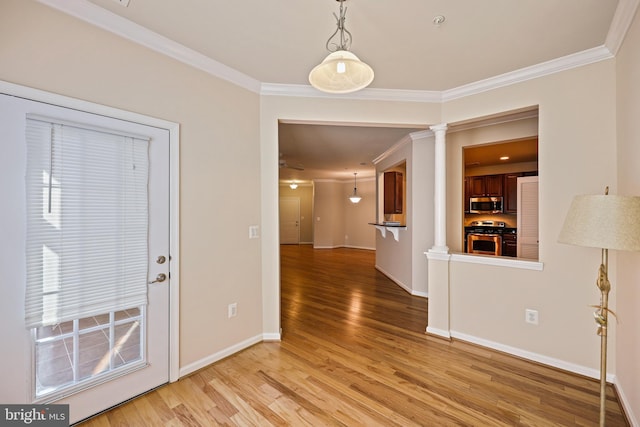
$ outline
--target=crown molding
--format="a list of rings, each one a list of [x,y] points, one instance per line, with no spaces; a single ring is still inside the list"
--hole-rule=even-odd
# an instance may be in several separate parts
[[[238,71],[185,46],[122,17],[85,0],[38,0],[40,3],[82,20],[97,27],[112,33],[183,63],[206,72],[219,78],[256,93],[260,93],[260,82]]]
[[[297,85],[281,84],[263,83],[260,94],[266,96],[278,96],[322,98],[362,100],[370,100],[393,101],[415,102],[442,103],[442,92],[438,91],[414,90],[405,90],[368,88],[352,93],[336,95],[322,92],[309,85]]]
[[[605,43],[605,45],[609,50],[615,56],[618,52],[630,27],[638,7],[640,0],[620,0],[617,6]]]
[[[640,0],[620,0],[606,40],[605,45],[587,50],[479,81],[442,91],[381,89],[369,88],[349,94],[338,95],[323,93],[308,85],[295,85],[264,83],[176,42],[85,0],[37,0],[41,3],[136,43],[255,93],[265,96],[278,96],[343,99],[441,103],[476,94],[612,58],[619,48],[630,25]]]
[[[552,74],[570,69],[613,58],[613,54],[604,46],[600,46],[528,67],[472,83],[448,90],[443,91],[443,102],[449,101],[499,88]]]

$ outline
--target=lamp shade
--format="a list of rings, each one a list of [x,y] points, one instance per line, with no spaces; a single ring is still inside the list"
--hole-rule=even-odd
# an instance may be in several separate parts
[[[364,88],[372,82],[374,77],[373,69],[368,65],[360,60],[355,54],[345,50],[338,50],[330,54],[318,65],[312,69],[309,75],[309,82],[315,88],[324,92],[337,94],[354,92]]]
[[[581,246],[608,249],[634,251],[640,251],[640,197],[632,196],[600,195],[584,195],[575,197],[570,207],[558,240],[563,243]]]

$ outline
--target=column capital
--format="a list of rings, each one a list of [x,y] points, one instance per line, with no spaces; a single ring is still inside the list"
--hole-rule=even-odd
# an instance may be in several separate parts
[[[433,125],[429,127],[434,133],[441,132],[446,132],[448,128],[448,125],[445,123],[440,123],[442,124]]]

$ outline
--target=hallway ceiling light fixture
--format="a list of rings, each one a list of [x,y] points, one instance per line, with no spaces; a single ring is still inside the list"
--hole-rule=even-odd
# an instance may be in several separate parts
[[[327,50],[331,52],[321,63],[312,69],[309,75],[309,81],[312,86],[321,91],[329,93],[340,94],[355,92],[366,87],[373,81],[374,75],[373,69],[367,64],[361,61],[356,55],[349,51],[352,43],[352,35],[345,27],[346,8],[342,8],[345,0],[338,0],[340,4],[340,15],[333,14],[337,22],[337,28],[327,41],[326,46]]]
[[[292,190],[293,190],[297,189],[298,185],[296,182],[291,182],[289,185]]]
[[[349,196],[349,200],[354,204],[355,204],[359,203],[362,198],[357,194],[357,184],[356,180],[357,172],[354,172],[354,188],[353,193]]]

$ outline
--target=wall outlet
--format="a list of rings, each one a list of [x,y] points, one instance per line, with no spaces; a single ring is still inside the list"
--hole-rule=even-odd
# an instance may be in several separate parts
[[[539,321],[539,314],[537,310],[530,309],[526,309],[525,312],[525,319],[526,323],[537,325],[538,325]]]
[[[228,305],[228,318],[236,317],[237,315],[237,303],[232,303]]]
[[[259,236],[259,226],[257,225],[253,225],[249,226],[249,238],[252,239],[257,239]]]

